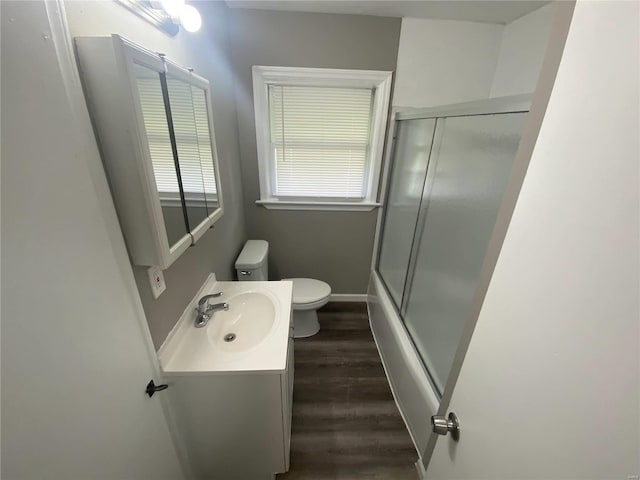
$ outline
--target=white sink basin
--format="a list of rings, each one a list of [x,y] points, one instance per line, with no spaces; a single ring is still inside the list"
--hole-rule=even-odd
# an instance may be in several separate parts
[[[288,281],[272,282],[217,282],[212,274],[192,300],[158,352],[162,368],[166,373],[177,374],[284,371],[286,367],[287,346],[292,334],[291,313],[292,283]],[[215,311],[205,327],[195,328],[195,307],[202,296],[215,292],[224,292],[221,296],[210,300],[210,304],[226,302],[230,305],[228,310]]]
[[[273,330],[276,318],[276,310],[273,299],[261,292],[253,291],[254,292],[239,293],[226,300],[229,305],[229,310],[216,312],[205,328],[211,344],[217,349],[224,352],[241,352],[252,348],[264,341]]]

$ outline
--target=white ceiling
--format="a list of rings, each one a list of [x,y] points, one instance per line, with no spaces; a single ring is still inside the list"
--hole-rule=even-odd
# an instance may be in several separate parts
[[[229,7],[268,10],[326,13],[367,15],[398,17],[412,17],[470,21],[502,24],[506,24],[548,3],[548,1],[510,0],[409,0],[303,0],[226,0]]]

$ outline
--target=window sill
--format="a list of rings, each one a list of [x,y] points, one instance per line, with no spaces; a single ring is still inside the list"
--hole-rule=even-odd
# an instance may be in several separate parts
[[[268,209],[281,210],[304,210],[327,211],[370,211],[381,206],[381,204],[376,202],[315,202],[293,201],[263,200],[257,200],[256,204],[264,207]]]

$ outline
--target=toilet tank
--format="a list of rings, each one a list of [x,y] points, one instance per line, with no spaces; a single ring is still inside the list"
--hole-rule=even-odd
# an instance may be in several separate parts
[[[268,242],[263,240],[248,240],[245,244],[235,263],[238,281],[268,281]]]

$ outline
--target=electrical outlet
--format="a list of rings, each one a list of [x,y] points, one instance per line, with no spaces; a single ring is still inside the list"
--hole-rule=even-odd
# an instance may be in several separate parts
[[[151,288],[154,298],[156,299],[166,290],[166,286],[162,270],[159,266],[153,266],[148,269],[148,274],[151,286]]]

